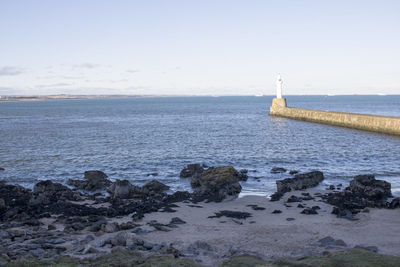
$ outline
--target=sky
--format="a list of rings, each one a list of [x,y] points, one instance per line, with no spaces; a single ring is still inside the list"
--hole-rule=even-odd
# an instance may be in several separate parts
[[[197,0],[129,0],[0,0],[0,95],[90,94],[175,95],[238,95],[275,94],[276,75],[281,72],[283,83],[283,94],[400,94],[400,0],[345,0],[325,1],[315,0]]]

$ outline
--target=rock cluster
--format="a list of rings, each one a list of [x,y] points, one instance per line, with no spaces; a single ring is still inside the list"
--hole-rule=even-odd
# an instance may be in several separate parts
[[[296,190],[300,190],[309,188],[317,186],[324,178],[323,173],[319,171],[312,171],[312,172],[297,174],[292,178],[288,178],[281,180],[276,180],[277,188],[277,192],[271,195],[271,201],[276,201],[280,199],[284,194],[284,193]]]
[[[231,166],[212,167],[205,169],[198,164],[193,165],[188,165],[181,173],[181,178],[184,172],[184,177],[188,177],[187,175],[191,174],[191,185],[194,190],[192,197],[195,202],[206,200],[219,202],[225,199],[231,199],[237,197],[242,188],[239,182],[247,172],[243,171],[239,172]]]
[[[106,178],[108,177],[104,172],[96,170],[91,170],[89,171],[85,171],[84,176],[85,180],[80,180],[68,179],[67,184],[83,190],[89,191],[104,190],[109,186],[110,186],[112,182]]]
[[[362,210],[367,207],[390,208],[394,208],[398,206],[399,199],[397,198],[388,203],[387,199],[392,196],[390,183],[382,180],[376,180],[373,174],[368,174],[366,175],[356,175],[352,181],[350,181],[350,185],[341,192],[337,192],[329,193],[325,198],[326,202],[334,206],[332,213],[336,214],[339,217],[350,219],[354,219],[353,215],[358,213]]]

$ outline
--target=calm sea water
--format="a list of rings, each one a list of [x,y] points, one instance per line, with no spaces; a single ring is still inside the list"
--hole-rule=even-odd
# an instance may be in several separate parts
[[[69,178],[82,178],[85,170],[96,169],[103,170],[112,179],[127,179],[136,184],[142,184],[151,179],[156,178],[171,186],[175,190],[189,190],[189,181],[179,178],[179,171],[188,163],[204,163],[210,166],[231,165],[238,169],[245,168],[251,170],[249,180],[243,183],[243,194],[269,194],[275,190],[275,179],[288,178],[289,174],[270,174],[271,167],[279,167],[301,171],[322,170],[326,178],[325,184],[336,183],[346,184],[356,174],[374,173],[378,178],[390,181],[396,195],[400,195],[400,138],[392,136],[267,116],[272,97],[171,97],[166,98],[140,98],[73,100],[55,100],[32,102],[0,102],[0,167],[7,169],[0,172],[0,179],[30,187],[39,180],[48,179],[63,183]],[[316,109],[400,116],[400,96],[287,96],[288,106]],[[158,172],[156,177],[147,174]]]

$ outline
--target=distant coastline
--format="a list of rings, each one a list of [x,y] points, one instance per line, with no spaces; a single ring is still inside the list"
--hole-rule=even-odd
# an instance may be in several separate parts
[[[117,94],[111,95],[106,94],[94,95],[84,95],[62,94],[57,95],[6,95],[0,96],[0,102],[11,101],[38,101],[49,100],[72,99],[94,99],[117,98],[139,98],[162,97],[212,97],[235,96],[244,96],[265,97],[274,96],[269,94],[265,95],[264,94],[254,95],[121,95]],[[351,96],[351,94],[347,95],[327,95],[321,94],[323,95],[287,95],[290,96]],[[379,96],[393,96],[398,94],[385,95],[387,94],[367,94],[365,95],[357,95],[360,96],[374,95]]]
[[[151,95],[74,95],[64,94],[62,95],[41,95],[21,96],[23,95],[17,96],[0,96],[0,101],[37,101],[48,100],[69,99],[89,99],[110,98],[135,98],[150,97],[154,97]]]

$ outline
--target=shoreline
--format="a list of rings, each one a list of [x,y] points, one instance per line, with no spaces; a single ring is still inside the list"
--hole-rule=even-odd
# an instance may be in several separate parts
[[[397,230],[400,220],[400,198],[390,199],[390,184],[367,175],[356,176],[347,190],[356,190],[362,186],[373,186],[376,190],[371,193],[381,195],[380,186],[388,193],[382,199],[357,201],[360,195],[356,194],[343,207],[343,191],[336,185],[330,190],[321,190],[314,187],[323,180],[323,174],[317,171],[299,174],[292,178],[277,181],[277,191],[270,200],[265,196],[245,196],[238,198],[238,181],[245,178],[244,172],[239,172],[230,166],[205,168],[193,163],[181,171],[181,178],[190,177],[194,192],[178,191],[171,194],[162,193],[170,187],[154,179],[142,187],[131,185],[127,180],[112,182],[100,171],[86,171],[84,180],[71,180],[67,183],[76,189],[48,181],[41,181],[35,185],[33,191],[16,185],[10,185],[0,181],[0,263],[11,264],[30,259],[35,261],[56,263],[66,259],[85,265],[105,257],[118,257],[119,253],[128,253],[130,258],[139,257],[144,262],[159,257],[176,262],[188,260],[196,266],[216,266],[246,255],[245,261],[259,260],[265,262],[300,259],[313,259],[340,253],[366,253],[370,256],[392,255],[400,264],[400,234]],[[109,193],[89,193],[100,189]],[[197,183],[203,184],[199,190]]]

